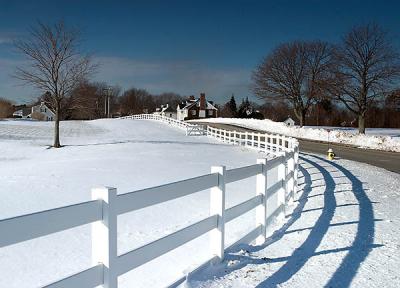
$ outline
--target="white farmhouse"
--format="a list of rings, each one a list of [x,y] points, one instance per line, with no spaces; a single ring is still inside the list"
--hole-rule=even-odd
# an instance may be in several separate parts
[[[43,102],[41,102],[41,104],[33,106],[32,109],[31,114],[31,118],[33,119],[45,121],[53,121],[55,118],[55,113]]]

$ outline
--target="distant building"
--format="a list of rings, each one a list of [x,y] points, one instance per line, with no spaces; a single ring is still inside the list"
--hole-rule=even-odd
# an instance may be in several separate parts
[[[282,122],[288,126],[295,126],[295,122],[289,115],[288,118]]]
[[[176,113],[177,113],[177,120],[182,120],[180,121],[187,120],[195,119],[210,118],[216,118],[218,115],[218,109],[214,106],[212,101],[207,101],[204,93],[200,93],[200,98],[196,99],[192,96],[186,101],[178,105]]]
[[[39,104],[31,107],[27,107],[27,105],[22,105],[14,106],[15,112],[13,112],[13,117],[15,118],[28,119],[33,119],[43,121],[53,121],[55,118],[55,114],[43,101]]]
[[[161,105],[161,107],[160,108],[156,108],[156,111],[152,113],[154,114],[171,118],[176,119],[177,119],[177,111],[172,107],[168,105],[170,104],[164,104],[166,105]]]
[[[15,112],[13,112],[13,117],[16,118],[27,119],[31,118],[31,108],[27,107],[25,106],[27,105],[21,105],[19,106],[15,106]]]
[[[43,102],[42,102],[38,105],[36,105],[32,107],[31,114],[31,118],[36,120],[47,121],[53,121],[55,118],[55,113]]]
[[[164,104],[161,108],[160,114],[163,116],[175,119],[177,119],[177,113],[176,109],[175,109],[167,104],[165,106]]]

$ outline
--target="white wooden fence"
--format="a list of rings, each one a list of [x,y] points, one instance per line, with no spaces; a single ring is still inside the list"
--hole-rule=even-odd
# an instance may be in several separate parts
[[[146,120],[155,120],[163,122],[168,124],[185,130],[186,131],[186,135],[190,136],[193,135],[205,135],[206,131],[203,125],[192,124],[187,122],[181,121],[169,117],[161,116],[163,115],[151,114],[138,114],[136,115],[132,115],[119,118],[121,119],[125,119]]]
[[[225,224],[251,210],[256,209],[256,221],[252,230],[232,245],[255,240],[258,245],[265,241],[267,227],[278,215],[284,213],[286,208],[293,200],[297,184],[298,156],[298,142],[293,138],[273,136],[275,141],[267,140],[272,135],[232,132],[208,127],[207,134],[225,142],[244,146],[264,152],[275,154],[273,159],[261,158],[253,165],[228,170],[223,166],[213,166],[208,174],[176,182],[118,195],[116,188],[104,187],[93,188],[91,201],[11,218],[0,220],[0,248],[90,223],[92,228],[92,267],[43,287],[56,288],[78,287],[83,288],[100,286],[107,288],[116,288],[119,276],[164,254],[210,231],[210,260],[205,263],[223,261],[225,248]],[[117,255],[117,220],[119,215],[209,189],[210,193],[210,215],[200,221],[122,255]],[[230,208],[225,207],[226,184],[245,179],[256,175],[256,190],[254,196],[246,201]],[[278,179],[272,184],[266,173],[272,169],[278,169]],[[273,211],[267,211],[267,203],[277,198]],[[174,287],[185,281],[185,276],[168,286]],[[274,193],[279,197],[273,198]]]

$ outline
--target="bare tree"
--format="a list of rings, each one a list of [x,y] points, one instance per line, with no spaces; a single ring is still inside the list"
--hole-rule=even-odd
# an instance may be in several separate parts
[[[400,70],[399,55],[393,46],[386,32],[382,28],[375,24],[369,24],[367,25],[353,28],[344,38],[342,45],[338,48],[337,59],[338,64],[335,70],[335,79],[331,90],[334,96],[346,106],[348,110],[355,114],[358,118],[358,125],[359,133],[365,133],[365,122],[366,114],[371,105],[380,98],[384,98],[393,83],[400,75]]]
[[[88,55],[82,55],[79,51],[79,46],[81,39],[79,30],[67,28],[63,22],[59,22],[53,25],[47,25],[39,22],[36,27],[30,28],[30,34],[27,40],[20,40],[15,42],[16,49],[21,52],[29,62],[26,66],[17,68],[15,76],[24,83],[32,85],[36,88],[43,92],[49,92],[48,103],[55,113],[54,145],[55,149],[61,147],[60,143],[59,130],[62,103],[70,92],[82,81],[88,77],[90,73],[94,72],[95,66]]]
[[[4,118],[11,117],[13,113],[13,107],[12,102],[6,99],[0,98],[0,118]]]
[[[254,72],[252,77],[253,81],[253,91],[260,99],[269,100],[276,103],[283,102],[290,105],[300,122],[300,126],[305,125],[306,115],[310,108],[325,92],[326,79],[333,64],[333,47],[327,43],[318,41],[312,42],[297,42],[286,43],[279,46],[269,55],[264,59]]]

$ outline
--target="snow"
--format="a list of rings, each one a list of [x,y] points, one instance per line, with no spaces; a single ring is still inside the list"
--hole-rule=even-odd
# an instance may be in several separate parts
[[[224,262],[193,275],[184,287],[291,287],[308,286],[355,287],[400,287],[400,278],[396,268],[400,266],[400,246],[397,239],[400,232],[399,192],[400,175],[365,164],[344,160],[329,162],[316,155],[302,155],[299,195],[292,212],[280,223],[276,223],[270,230],[271,235],[264,246],[240,245],[229,251]],[[206,137],[186,137],[183,131],[155,121],[110,119],[106,120],[62,122],[61,129],[63,149],[47,149],[51,141],[52,123],[25,121],[0,121],[0,219],[90,200],[90,188],[99,185],[118,187],[119,194],[209,173],[211,165],[226,165],[228,169],[253,164],[264,155],[239,147],[220,143]],[[0,249],[0,287],[38,287],[90,267],[90,225],[80,227]],[[124,215],[118,217],[118,245],[120,254],[170,233],[208,216],[209,206],[208,190]],[[207,234],[120,277],[118,287],[163,287],[209,258]],[[255,177],[227,185],[227,208],[254,196],[255,192]],[[249,213],[227,224],[227,246],[255,227],[254,213]]]
[[[66,146],[60,149],[49,149],[48,145],[52,143],[53,123],[26,121],[0,121],[0,213],[1,219],[91,200],[90,188],[100,185],[115,186],[120,194],[210,173],[211,165],[226,165],[228,169],[255,164],[257,159],[266,155],[220,143],[203,136],[186,137],[184,131],[155,121],[110,119],[91,121],[69,121],[61,123],[61,143]],[[0,287],[38,287],[90,267],[90,225],[81,227],[0,249]],[[119,255],[207,217],[209,212],[209,191],[203,191],[186,197],[118,216],[118,239]],[[155,287],[175,281],[182,273],[210,258],[208,251],[208,235],[205,235],[119,278],[120,287],[133,287],[128,283],[135,283],[135,287]],[[255,177],[228,186],[227,208],[255,196]],[[228,225],[227,244],[232,243],[254,227],[254,214],[250,213]]]
[[[281,122],[275,122],[268,119],[263,120],[251,119],[227,118],[207,118],[209,119],[191,120],[194,122],[198,121],[202,122],[228,124],[236,125],[242,127],[263,131],[273,133],[283,134],[288,136],[305,139],[320,141],[328,141],[328,135],[331,142],[357,146],[357,147],[389,151],[400,152],[400,129],[366,128],[366,135],[358,134],[356,129],[347,127],[313,127],[309,126],[303,127],[289,127]],[[330,131],[328,134],[328,128]]]
[[[241,287],[394,287],[400,287],[400,276],[398,270],[400,263],[400,245],[398,241],[400,230],[400,218],[398,209],[400,202],[399,192],[400,175],[365,164],[344,160],[330,162],[319,156],[302,154],[301,163],[301,186],[295,208],[287,217],[285,223],[269,237],[263,246],[240,245],[226,253],[226,259],[222,264],[212,267],[192,276],[185,287]]]

